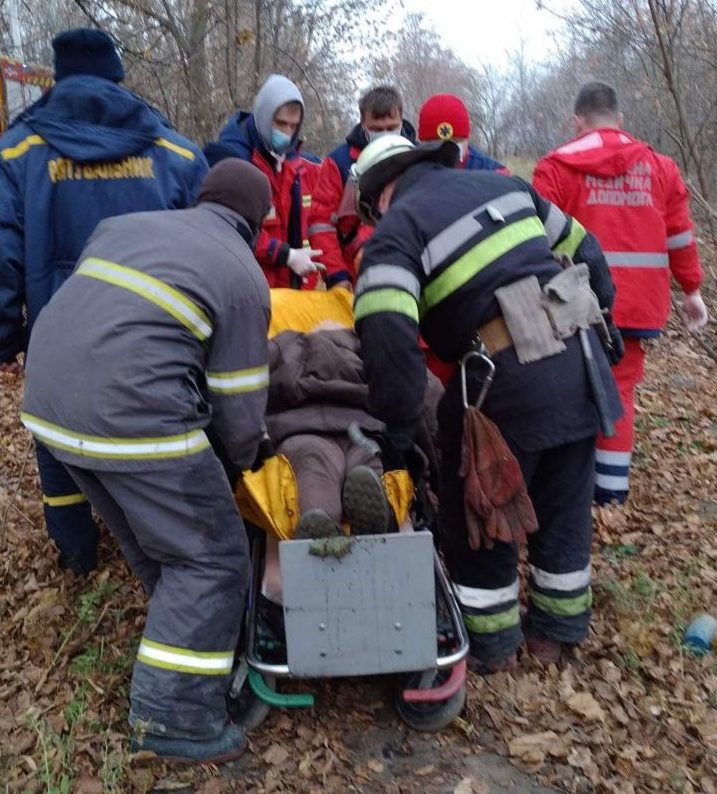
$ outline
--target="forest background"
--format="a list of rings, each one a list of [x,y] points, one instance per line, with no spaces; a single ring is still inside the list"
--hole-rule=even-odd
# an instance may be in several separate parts
[[[717,323],[698,336],[688,335],[675,315],[661,340],[651,345],[645,384],[639,389],[631,503],[623,510],[606,508],[595,513],[594,608],[590,638],[568,665],[543,669],[528,657],[514,674],[468,679],[468,706],[452,728],[436,736],[412,733],[396,721],[389,681],[310,682],[318,700],[316,709],[287,713],[277,710],[250,739],[250,751],[233,771],[208,768],[178,772],[150,759],[129,759],[126,725],[129,679],[147,602],[107,533],[103,533],[100,569],[85,581],[60,573],[48,548],[31,439],[18,420],[23,376],[0,373],[0,790],[37,794],[143,794],[151,790],[221,794],[232,792],[490,794],[497,791],[548,792],[518,769],[562,790],[584,794],[717,794],[717,654],[694,657],[682,647],[683,628],[696,613],[717,605]],[[52,36],[77,25],[100,25],[114,36],[125,60],[127,86],[158,106],[178,129],[202,144],[215,136],[231,111],[250,108],[257,89],[270,72],[284,73],[299,84],[306,102],[306,149],[325,156],[359,119],[355,100],[372,82],[394,81],[405,95],[405,117],[414,122],[419,106],[434,92],[462,95],[472,113],[474,142],[527,178],[536,158],[572,135],[572,106],[579,84],[593,77],[608,79],[618,86],[627,129],[678,160],[691,190],[711,315],[717,316],[714,273],[717,257],[717,0],[523,0],[561,17],[556,37],[546,37],[541,58],[517,35],[507,58],[466,63],[411,5],[387,0],[0,0],[0,53],[50,66]],[[490,25],[509,4],[504,0],[466,0],[461,26]],[[447,0],[436,0],[436,13],[451,14]]]
[[[283,73],[300,85],[306,104],[305,147],[323,156],[340,142],[357,119],[356,100],[362,90],[378,81],[396,83],[405,97],[405,116],[414,122],[421,103],[433,93],[450,92],[461,95],[471,111],[474,142],[496,158],[530,162],[572,135],[570,120],[573,99],[581,83],[594,76],[612,81],[619,89],[628,130],[676,158],[687,175],[696,200],[710,218],[708,229],[713,237],[716,217],[705,206],[717,193],[717,3],[713,0],[575,0],[568,4],[554,0],[535,0],[535,5],[562,20],[559,34],[545,39],[543,58],[530,57],[517,33],[508,58],[499,64],[468,65],[440,38],[424,15],[411,12],[410,4],[388,0],[3,0],[0,4],[0,50],[28,62],[52,64],[51,38],[60,30],[79,25],[100,25],[114,36],[125,60],[127,86],[157,105],[180,131],[201,143],[211,140],[235,108],[249,109],[260,85],[270,72]],[[490,15],[480,13],[481,0],[466,17],[465,24],[490,24]]]

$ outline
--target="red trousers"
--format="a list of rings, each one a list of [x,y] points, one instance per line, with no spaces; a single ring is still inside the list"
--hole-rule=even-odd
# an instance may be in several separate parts
[[[640,337],[624,336],[625,354],[622,360],[612,371],[618,387],[625,415],[616,422],[616,435],[609,439],[598,435],[596,453],[595,500],[598,504],[606,504],[612,501],[625,502],[629,489],[629,475],[634,439],[634,390],[644,377],[644,359],[645,355]]]

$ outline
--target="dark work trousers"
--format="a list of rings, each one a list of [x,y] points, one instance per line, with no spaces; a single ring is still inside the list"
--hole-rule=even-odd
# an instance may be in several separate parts
[[[539,523],[539,529],[528,540],[530,598],[525,631],[567,643],[580,643],[587,634],[591,608],[590,555],[592,532],[591,506],[593,494],[595,436],[528,453],[512,442],[511,447],[521,467]],[[464,510],[464,481],[459,475],[463,426],[463,407],[456,389],[448,389],[439,408],[440,443],[442,459],[442,476],[439,515],[441,542],[450,576],[454,584],[471,641],[471,653],[487,665],[500,662],[515,652],[522,642],[523,636],[518,604],[519,583],[517,574],[518,546],[497,541],[492,549],[472,550],[468,544]]]
[[[248,577],[248,544],[244,526],[221,464],[211,449],[171,462],[171,468],[131,472],[112,472],[69,467],[72,475],[110,528],[134,572],[139,576],[150,597],[147,619],[132,677],[130,724],[156,734],[189,739],[211,739],[222,731],[227,719],[225,698],[240,628]]]
[[[382,465],[378,457],[367,452],[345,436],[301,434],[288,437],[278,447],[277,451],[285,455],[291,463],[297,483],[300,510],[302,514],[311,509],[323,509],[335,521],[340,522],[343,514],[342,499],[342,491],[346,475],[358,465],[366,465],[375,470],[378,474],[382,474]]]
[[[96,567],[97,557],[98,530],[91,514],[91,508],[86,496],[82,493],[64,465],[53,456],[45,446],[36,441],[36,454],[43,495],[43,509],[49,536],[55,543],[60,554],[60,565],[79,572],[87,573]]]

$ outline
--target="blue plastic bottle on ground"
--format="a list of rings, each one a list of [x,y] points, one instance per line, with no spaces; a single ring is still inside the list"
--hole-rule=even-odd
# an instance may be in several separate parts
[[[695,617],[685,630],[684,640],[684,644],[692,650],[695,654],[702,655],[710,651],[717,642],[717,619],[708,614],[704,613]]]

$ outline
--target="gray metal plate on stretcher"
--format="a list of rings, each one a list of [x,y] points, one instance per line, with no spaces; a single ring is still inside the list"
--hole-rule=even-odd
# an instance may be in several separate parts
[[[324,541],[300,540],[283,541],[279,544],[288,662],[292,676],[308,677],[364,675],[433,669],[436,663],[437,643],[433,541],[431,533],[424,531],[398,534],[358,536],[348,539],[350,551],[342,556],[320,556],[310,553],[311,546]]]

